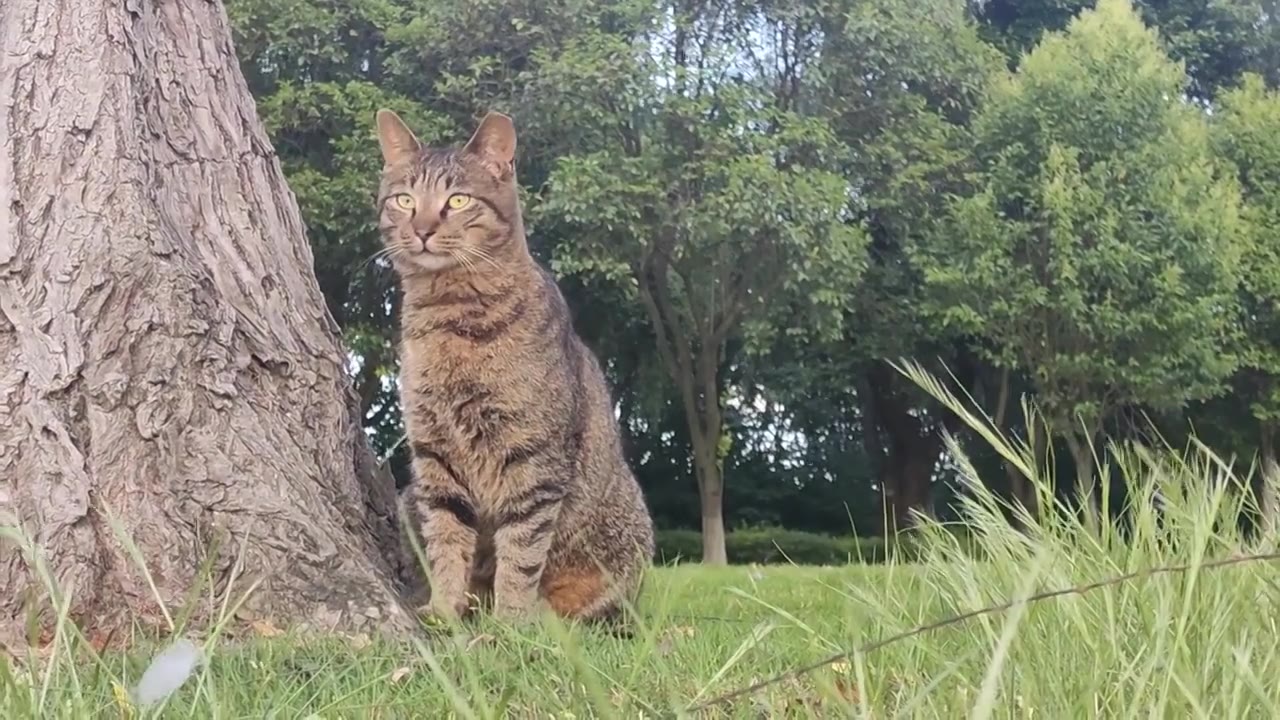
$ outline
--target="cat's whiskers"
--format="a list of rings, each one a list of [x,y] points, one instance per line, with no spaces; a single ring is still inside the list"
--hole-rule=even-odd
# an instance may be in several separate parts
[[[398,253],[399,248],[394,246],[385,246],[372,254],[365,260],[363,264],[373,263],[385,258],[389,258]]]
[[[474,264],[468,255],[464,252],[464,248],[459,247],[457,248],[450,248],[448,251],[450,256],[456,260],[466,269],[469,274],[474,274],[476,269]]]
[[[471,257],[481,260],[496,270],[500,270],[500,267],[488,252],[480,248],[465,246],[459,248]]]

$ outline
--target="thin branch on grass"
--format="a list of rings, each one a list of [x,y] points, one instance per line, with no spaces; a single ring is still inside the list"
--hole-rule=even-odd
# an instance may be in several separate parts
[[[1003,612],[1021,604],[1028,604],[1069,595],[1082,595],[1097,589],[1130,581],[1163,575],[1184,573],[1194,569],[1207,570],[1256,562],[1280,560],[1280,551],[1262,554],[1242,555],[1196,564],[1187,564],[1150,568],[1089,583],[1035,594],[1021,600],[1013,600],[952,616],[893,635],[887,638],[865,644],[855,649],[838,653],[827,658],[727,693],[687,708],[686,713],[696,713],[753,694],[765,688],[785,681],[797,679],[809,673],[832,664],[875,651],[894,643],[982,616]]]

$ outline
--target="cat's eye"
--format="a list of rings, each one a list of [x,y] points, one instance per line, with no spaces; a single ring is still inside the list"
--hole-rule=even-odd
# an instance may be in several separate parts
[[[414,208],[415,204],[413,197],[407,194],[399,194],[395,196],[395,202],[398,207],[404,210],[410,210]]]
[[[454,194],[448,198],[447,203],[448,208],[454,210],[458,210],[467,206],[471,200],[471,196],[464,194]]]

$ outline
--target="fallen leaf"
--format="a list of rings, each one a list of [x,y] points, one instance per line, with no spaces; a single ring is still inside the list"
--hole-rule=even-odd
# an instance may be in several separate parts
[[[112,681],[112,694],[120,713],[120,717],[126,720],[133,717],[134,711],[128,692],[119,682]]]
[[[87,636],[87,641],[90,648],[96,653],[100,654],[106,651],[111,645],[116,633],[116,628],[112,628],[109,632],[104,632],[97,630],[91,631]]]
[[[250,626],[254,633],[261,637],[269,638],[281,636],[285,633],[275,626],[270,620],[264,619],[250,621]]]
[[[394,684],[398,684],[405,680],[412,672],[412,668],[405,666],[407,667],[401,667],[392,672],[389,678],[390,682]]]
[[[493,635],[482,633],[471,638],[465,645],[465,649],[469,651],[474,647],[478,645],[486,645],[491,643],[497,639]]]
[[[674,642],[671,637],[664,633],[659,639],[655,647],[655,650],[660,657],[668,657],[674,650]]]
[[[443,629],[448,628],[449,624],[447,620],[431,611],[429,607],[418,611],[419,622],[427,629]]]
[[[692,626],[674,626],[663,631],[660,636],[656,645],[656,650],[660,656],[665,657],[671,654],[674,650],[677,639],[684,637],[693,637],[696,631]]]
[[[835,688],[841,697],[847,702],[854,705],[859,704],[861,699],[858,687],[855,683],[842,677],[835,678]]]
[[[351,648],[358,651],[367,648],[372,644],[372,640],[368,634],[364,633],[356,633],[358,634],[351,635],[348,640]]]
[[[822,697],[816,694],[813,688],[807,686],[806,681],[793,677],[781,685],[780,689],[785,699],[783,705],[784,709],[790,712],[798,708],[811,716],[819,716],[822,709]]]

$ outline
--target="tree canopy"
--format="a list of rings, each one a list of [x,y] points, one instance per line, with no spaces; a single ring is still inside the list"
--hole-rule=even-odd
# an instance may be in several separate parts
[[[1061,32],[1050,32],[994,90],[974,121],[974,148],[978,164],[975,190],[952,203],[952,222],[922,250],[921,257],[940,322],[982,339],[984,355],[996,366],[1025,370],[1052,425],[1072,449],[1083,482],[1089,483],[1090,445],[1116,410],[1137,405],[1168,412],[1217,394],[1238,364],[1232,349],[1237,325],[1236,292],[1243,241],[1239,190],[1232,173],[1213,155],[1206,116],[1181,98],[1186,81],[1182,68],[1162,53],[1156,36],[1124,0],[1102,0],[1096,10],[1084,12]]]

